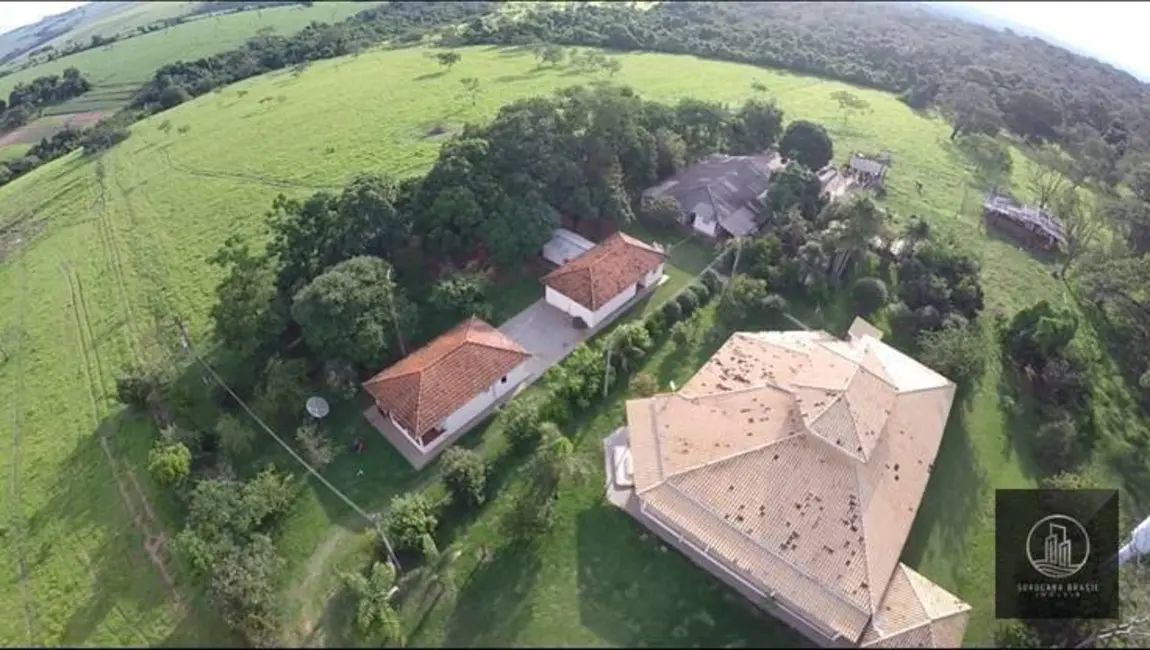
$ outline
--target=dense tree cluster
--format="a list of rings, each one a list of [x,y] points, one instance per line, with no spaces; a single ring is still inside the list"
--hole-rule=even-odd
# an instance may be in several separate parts
[[[1004,127],[1028,139],[1056,141],[1080,151],[1087,147],[1113,162],[1135,149],[1145,152],[1150,148],[1150,87],[1108,65],[1030,37],[949,18],[917,6],[882,3],[859,4],[671,2],[641,9],[622,3],[556,8],[500,20],[471,20],[464,38],[469,43],[519,44],[542,41],[564,44],[688,54],[792,70],[899,93],[915,108],[937,105],[952,119],[955,132],[993,132]]]
[[[164,93],[171,88],[181,89],[189,97],[203,95],[218,87],[274,70],[282,69],[316,60],[332,58],[354,53],[387,39],[398,39],[409,33],[421,33],[434,27],[461,23],[490,12],[496,7],[495,3],[397,2],[366,10],[336,24],[314,22],[299,32],[289,36],[263,34],[249,40],[240,48],[193,61],[180,61],[161,67],[134,98],[132,106],[154,110],[170,107],[173,95]]]
[[[25,124],[38,114],[39,110],[43,107],[64,102],[83,94],[91,89],[91,84],[75,67],[69,67],[63,71],[62,75],[48,75],[36,78],[29,82],[18,83],[10,92],[6,102],[0,98],[0,132],[17,128]]]

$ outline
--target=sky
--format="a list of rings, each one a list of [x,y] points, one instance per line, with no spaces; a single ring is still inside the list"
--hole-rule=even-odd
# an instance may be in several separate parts
[[[1150,40],[1145,37],[1145,26],[1150,26],[1150,3],[1140,2],[960,2],[997,17],[1027,25],[1112,64],[1146,78],[1150,78]],[[44,17],[64,12],[82,2],[17,2],[0,2],[0,33],[26,24],[33,23]]]

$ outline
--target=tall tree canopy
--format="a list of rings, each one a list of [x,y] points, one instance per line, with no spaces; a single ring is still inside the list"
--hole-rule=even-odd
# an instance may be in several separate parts
[[[779,150],[784,157],[794,160],[812,170],[817,171],[831,161],[834,153],[832,141],[823,126],[806,120],[796,120],[788,125],[780,141]]]

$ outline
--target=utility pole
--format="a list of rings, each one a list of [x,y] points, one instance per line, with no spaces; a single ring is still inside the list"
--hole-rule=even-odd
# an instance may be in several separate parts
[[[241,407],[251,417],[296,460],[318,480],[358,514],[368,521],[374,528],[380,539],[384,544],[390,561],[397,573],[401,573],[401,566],[391,544],[379,522],[379,515],[370,515],[333,485],[301,457],[270,428],[224,381],[219,375],[201,356],[192,344],[182,321],[176,319],[181,347],[192,355],[195,359],[213,378]]]

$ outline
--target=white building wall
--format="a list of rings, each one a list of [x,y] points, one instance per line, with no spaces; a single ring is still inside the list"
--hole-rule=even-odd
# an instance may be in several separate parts
[[[718,225],[717,220],[706,222],[697,217],[693,224],[693,228],[697,231],[709,237],[717,237]]]
[[[594,319],[594,315],[591,311],[562,294],[549,286],[545,288],[545,298],[548,303],[567,314],[573,316],[577,316],[581,318],[590,326]]]
[[[596,326],[617,311],[637,294],[637,284],[632,284],[617,296],[606,303],[593,313],[592,320],[587,322],[590,328]]]
[[[428,448],[435,448],[435,443],[449,438],[456,431],[480,414],[494,403],[528,378],[529,372],[527,363],[523,363],[513,368],[505,377],[507,381],[498,380],[486,389],[446,418],[443,423],[444,433],[430,444]]]
[[[653,286],[663,275],[665,271],[665,263],[655,268],[642,279],[642,287],[648,287]]]

